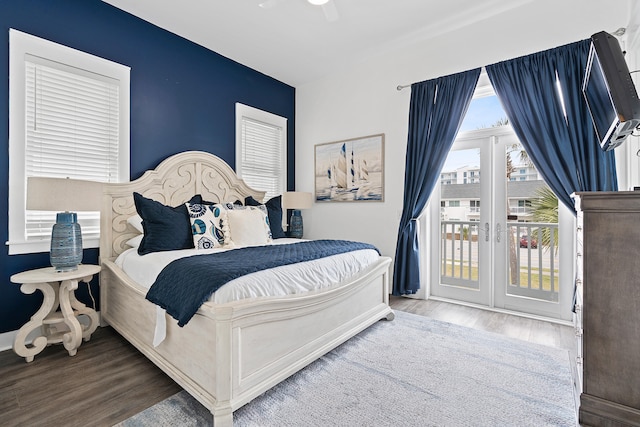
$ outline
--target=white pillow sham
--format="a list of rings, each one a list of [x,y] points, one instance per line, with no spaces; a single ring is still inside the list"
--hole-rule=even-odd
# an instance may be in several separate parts
[[[229,225],[230,235],[230,239],[233,245],[237,247],[263,245],[271,242],[271,234],[267,216],[262,210],[250,207],[243,209],[233,209],[227,211],[227,217]]]
[[[136,214],[127,219],[127,223],[128,223],[136,230],[140,233],[143,233],[144,231],[142,224],[142,219],[140,215]]]
[[[141,234],[129,239],[126,243],[127,245],[133,248],[138,248],[144,236],[145,235]]]

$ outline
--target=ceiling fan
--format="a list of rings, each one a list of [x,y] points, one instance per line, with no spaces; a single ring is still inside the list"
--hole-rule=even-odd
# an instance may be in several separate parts
[[[334,22],[338,20],[339,16],[334,0],[307,0],[310,4],[321,7],[325,16],[326,20],[330,22]],[[281,3],[288,0],[265,0],[258,5],[262,8],[267,9],[276,7],[276,6]]]

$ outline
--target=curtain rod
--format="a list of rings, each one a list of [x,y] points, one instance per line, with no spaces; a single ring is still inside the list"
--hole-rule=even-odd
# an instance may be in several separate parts
[[[626,29],[625,27],[621,27],[611,33],[613,35],[619,37],[625,34],[626,33]],[[411,83],[406,85],[399,85],[396,87],[397,91],[400,91],[404,89],[404,88],[411,87]],[[630,71],[630,74],[633,74],[640,71],[640,70],[633,70],[635,71]],[[640,149],[639,152],[640,154]]]
[[[411,84],[406,84],[408,85],[399,85],[396,87],[397,91],[400,91],[404,89],[405,88],[411,87]],[[640,69],[636,70],[630,71],[630,74],[632,74],[640,72]],[[639,152],[640,154],[640,151]]]

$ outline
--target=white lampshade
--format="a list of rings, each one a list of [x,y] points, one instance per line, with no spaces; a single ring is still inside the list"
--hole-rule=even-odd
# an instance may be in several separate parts
[[[312,193],[308,192],[285,192],[282,196],[282,204],[283,208],[288,209],[309,209],[312,207],[313,199]]]
[[[51,235],[50,261],[55,270],[59,272],[76,270],[78,265],[82,262],[83,254],[81,226],[77,221],[76,211],[99,211],[102,197],[102,183],[100,182],[62,178],[28,177],[27,186],[26,209],[41,211],[58,211]]]
[[[27,190],[26,209],[30,210],[49,211],[99,211],[101,206],[102,192],[103,183],[94,181],[89,181],[65,178],[28,177],[27,182]]]

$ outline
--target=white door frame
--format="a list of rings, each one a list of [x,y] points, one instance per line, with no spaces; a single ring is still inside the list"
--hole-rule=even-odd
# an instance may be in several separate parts
[[[506,217],[506,209],[493,209],[494,202],[507,204],[505,172],[506,168],[505,146],[518,141],[510,127],[484,129],[463,134],[457,138],[453,148],[457,150],[474,146],[479,139],[490,140],[490,145],[481,151],[481,168],[483,177],[490,177],[490,185],[482,186],[480,228],[483,229],[486,222],[490,223],[489,242],[485,242],[485,237],[481,232],[478,240],[483,242],[479,249],[479,257],[489,254],[492,261],[484,262],[487,258],[478,260],[485,268],[480,268],[481,291],[472,291],[467,289],[451,287],[444,293],[437,289],[440,283],[440,191],[440,184],[436,185],[420,222],[421,228],[421,248],[428,248],[423,253],[423,267],[424,298],[443,299],[500,311],[516,312],[529,317],[553,319],[564,323],[572,321],[571,303],[573,298],[574,253],[574,241],[575,219],[572,212],[559,202],[559,259],[563,260],[558,277],[560,285],[558,303],[552,303],[506,294],[508,255]],[[486,168],[491,174],[484,173],[487,162],[490,166]],[[472,292],[478,292],[473,298],[468,297]],[[487,209],[487,203],[491,203],[491,208]]]

